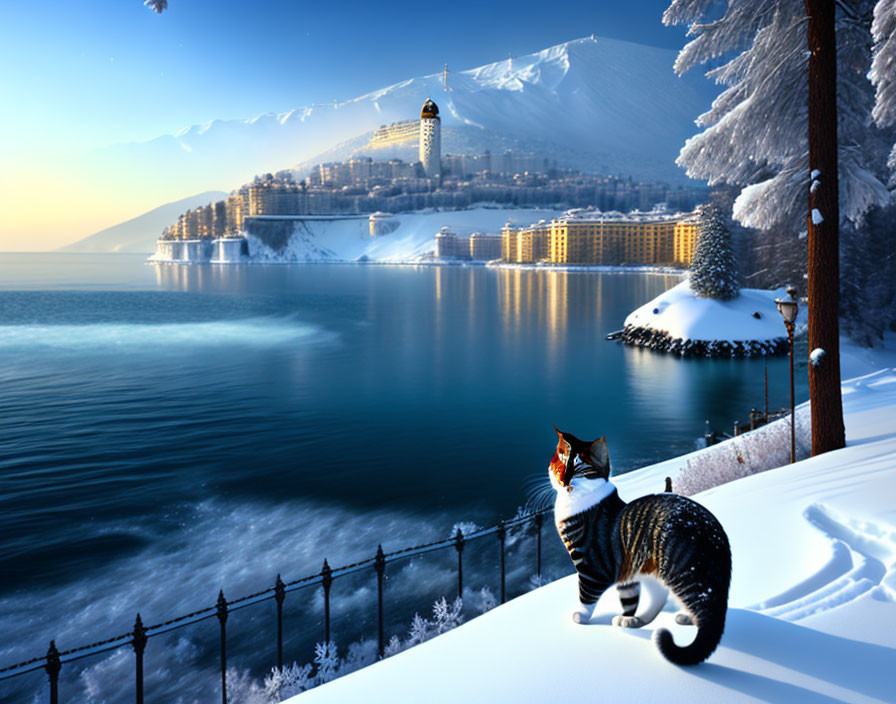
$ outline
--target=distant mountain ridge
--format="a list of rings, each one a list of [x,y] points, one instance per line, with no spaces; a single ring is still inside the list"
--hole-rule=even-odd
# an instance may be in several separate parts
[[[155,251],[155,243],[164,228],[177,220],[178,216],[187,210],[206,205],[225,198],[227,193],[220,191],[207,191],[153,209],[144,214],[103,230],[62,248],[58,251],[79,252],[94,252],[151,253]]]
[[[672,70],[676,52],[612,39],[590,37],[572,41],[526,56],[513,58],[461,72],[449,72],[447,91],[442,84],[442,73],[413,78],[341,103],[301,107],[282,114],[264,114],[248,120],[214,120],[145,142],[120,145],[102,150],[111,162],[127,159],[168,171],[197,191],[213,186],[237,187],[259,173],[272,172],[307,162],[342,143],[354,142],[383,124],[417,117],[422,103],[430,96],[440,105],[443,127],[452,130],[466,151],[484,151],[498,134],[515,148],[556,153],[567,165],[585,170],[680,182],[686,178],[673,162],[685,140],[695,132],[694,119],[708,107],[716,91],[702,76],[677,77]]]

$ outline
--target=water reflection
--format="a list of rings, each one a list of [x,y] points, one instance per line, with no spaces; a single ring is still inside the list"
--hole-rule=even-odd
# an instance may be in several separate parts
[[[192,292],[217,291],[235,293],[246,292],[249,267],[235,265],[209,264],[186,265],[161,262],[156,262],[152,264],[155,271],[156,283],[160,288],[171,291]]]
[[[327,265],[282,266],[156,265],[157,286],[173,291],[222,295],[251,307],[279,310],[337,333],[347,343],[321,363],[320,380],[327,388],[322,402],[336,407],[338,398],[379,415],[381,404],[404,404],[408,416],[401,421],[429,436],[428,424],[455,414],[449,425],[471,421],[503,425],[492,430],[510,438],[564,422],[586,434],[612,434],[615,466],[627,468],[689,450],[707,418],[717,430],[729,430],[735,418],[747,418],[750,408],[763,406],[763,360],[687,360],[606,341],[607,334],[621,328],[628,313],[680,282],[680,276],[636,273],[593,273],[462,267],[398,267]],[[787,359],[769,359],[771,407],[786,404]],[[475,431],[466,431],[452,440],[456,454],[479,441]],[[303,379],[316,372],[303,366],[300,375]]]

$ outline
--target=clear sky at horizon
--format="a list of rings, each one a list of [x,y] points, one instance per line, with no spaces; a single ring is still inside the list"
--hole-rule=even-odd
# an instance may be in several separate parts
[[[4,202],[0,206],[0,250],[45,249],[63,245],[164,203],[145,192],[98,207],[90,194],[102,185],[77,182],[75,166],[92,160],[92,150],[119,143],[144,141],[213,119],[245,118],[311,104],[346,100],[408,78],[440,71],[445,63],[459,71],[592,34],[672,49],[683,46],[685,29],[664,27],[660,19],[669,0],[641,0],[631,3],[569,1],[560,5],[527,1],[429,3],[397,0],[387,4],[356,0],[315,4],[277,0],[255,3],[226,0],[169,0],[169,9],[159,16],[144,7],[140,0],[101,0],[87,5],[65,2],[8,4],[0,32],[0,56],[4,102],[0,115],[0,190]]]

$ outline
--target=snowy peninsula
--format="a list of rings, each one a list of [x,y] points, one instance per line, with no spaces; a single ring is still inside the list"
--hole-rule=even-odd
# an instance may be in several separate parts
[[[773,299],[787,295],[785,289],[773,290],[741,289],[739,295],[727,301],[698,296],[692,289],[689,282],[685,280],[632,312],[626,319],[620,337],[625,343],[686,356],[705,356],[742,357],[786,352],[786,331]]]
[[[896,660],[896,513],[891,499],[896,493],[896,354],[843,348],[843,375],[878,370],[843,383],[847,448],[713,488],[695,496],[720,519],[730,538],[734,562],[727,626],[720,647],[707,662],[692,668],[677,668],[664,660],[650,640],[654,628],[668,627],[680,644],[692,638],[693,629],[676,625],[670,609],[644,630],[618,629],[607,624],[618,606],[614,592],[604,596],[589,626],[575,625],[570,616],[577,599],[576,577],[565,578],[516,599],[437,638],[287,701],[291,704],[375,699],[392,702],[502,702],[595,701],[738,702],[742,701],[859,702],[893,701],[892,665]],[[665,475],[675,479],[688,457],[680,457],[614,479],[624,501],[662,489]],[[896,349],[896,336],[889,335],[886,344]]]

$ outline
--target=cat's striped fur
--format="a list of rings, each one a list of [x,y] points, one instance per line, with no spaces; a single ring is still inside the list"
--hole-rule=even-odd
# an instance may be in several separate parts
[[[662,607],[662,601],[640,619],[635,616],[638,604],[638,584],[645,576],[658,580],[683,604],[688,616],[677,620],[681,623],[693,622],[698,628],[694,642],[684,647],[676,645],[669,630],[657,629],[655,640],[660,651],[671,662],[681,665],[696,664],[706,659],[717,647],[724,629],[731,570],[731,555],[727,536],[716,518],[700,504],[679,495],[670,493],[642,497],[628,504],[622,501],[609,480],[609,461],[604,437],[593,443],[582,442],[570,434],[557,431],[561,439],[548,471],[557,493],[555,520],[559,534],[567,548],[578,573],[581,606],[573,615],[577,622],[588,621],[599,597],[613,584],[617,584],[624,615],[613,620],[615,624],[638,627],[652,621]]]

